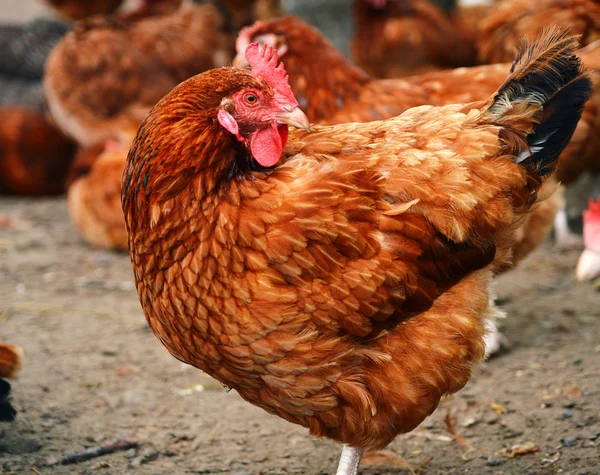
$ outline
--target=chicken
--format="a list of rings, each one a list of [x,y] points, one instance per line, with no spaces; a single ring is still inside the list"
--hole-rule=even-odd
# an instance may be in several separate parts
[[[596,0],[542,0],[534,2],[527,0],[501,0],[491,9],[489,14],[479,23],[479,31],[476,43],[479,60],[486,63],[499,63],[511,61],[520,38],[536,34],[539,30],[541,25],[552,24],[562,25],[569,28],[573,34],[581,35],[581,44],[586,45],[600,39],[600,3]]]
[[[41,115],[37,112],[23,107],[0,107],[0,193],[37,196],[63,193],[66,175],[75,153],[75,145]]]
[[[120,7],[124,0],[45,0],[48,5],[62,17],[69,20],[76,20],[97,14],[105,14],[112,13]]]
[[[512,73],[489,100],[463,105],[416,107],[390,120],[314,127],[311,131],[288,131],[288,125],[309,129],[273,48],[252,43],[245,52],[251,69],[219,68],[194,77],[174,88],[152,110],[139,128],[128,156],[121,192],[131,258],[140,301],[150,328],[175,358],[201,369],[267,412],[308,428],[312,435],[345,443],[338,474],[355,474],[363,449],[382,449],[400,433],[411,431],[435,410],[442,396],[462,389],[484,353],[484,329],[487,316],[499,312],[490,300],[489,283],[495,268],[509,259],[515,226],[536,198],[540,184],[549,176],[575,129],[592,86],[575,53],[577,40],[554,30],[520,52]]]
[[[252,23],[256,20],[267,19],[273,17],[279,17],[282,13],[281,4],[281,0],[218,0],[227,13],[229,22],[231,23],[233,33],[237,33],[239,29]]]
[[[475,58],[474,46],[463,36],[461,32],[444,13],[427,0],[354,0],[354,23],[355,31],[351,46],[353,61],[374,77],[384,78],[401,77],[439,69],[472,65]]]
[[[600,276],[600,198],[595,202],[590,198],[587,210],[583,212],[583,231],[585,248],[580,257],[576,269],[576,274],[577,280],[581,282],[595,279]]]
[[[209,3],[198,6],[185,5],[171,15],[150,17],[136,22],[126,22],[115,17],[95,16],[79,21],[50,54],[46,66],[44,90],[50,113],[60,129],[84,148],[109,139],[115,139],[124,143],[130,141],[143,118],[157,101],[178,83],[199,72],[229,63],[233,41],[224,30],[224,21],[218,9]]]
[[[97,248],[116,250],[127,250],[127,238],[124,219],[120,199],[120,185],[129,146],[113,141],[109,141],[81,150],[77,156],[71,168],[68,179],[68,205],[71,218],[85,241]]]
[[[11,397],[10,393],[11,387],[9,383],[3,378],[15,378],[20,371],[22,366],[23,349],[18,346],[0,342],[0,422],[12,422],[15,418],[17,412],[11,403]]]

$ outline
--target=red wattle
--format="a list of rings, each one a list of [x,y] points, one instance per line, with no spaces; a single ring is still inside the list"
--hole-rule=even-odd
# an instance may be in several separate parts
[[[253,135],[250,140],[250,148],[253,156],[258,163],[264,167],[272,167],[280,160],[284,146],[287,142],[288,134],[288,129],[287,125],[282,125],[276,126],[275,123],[272,127],[260,131]]]

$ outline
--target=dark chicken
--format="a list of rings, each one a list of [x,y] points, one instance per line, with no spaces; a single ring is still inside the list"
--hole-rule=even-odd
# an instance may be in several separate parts
[[[251,44],[245,53],[252,70],[214,69],[183,82],[161,100],[142,123],[129,154],[123,179],[122,199],[137,290],[150,327],[174,357],[202,369],[266,411],[307,427],[312,435],[346,443],[338,473],[355,475],[362,450],[383,448],[400,433],[411,431],[435,410],[442,396],[462,389],[484,352],[483,336],[487,316],[495,312],[488,287],[495,268],[509,257],[516,224],[534,201],[541,183],[552,173],[560,153],[572,135],[592,86],[575,54],[576,40],[561,33],[549,32],[533,46],[522,48],[512,73],[488,101],[470,104],[415,108],[387,121],[314,127],[313,131],[288,132],[288,125],[309,128],[272,49]]]

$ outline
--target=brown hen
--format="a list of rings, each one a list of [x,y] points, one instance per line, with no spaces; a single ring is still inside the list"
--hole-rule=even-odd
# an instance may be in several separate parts
[[[488,14],[479,24],[479,31],[476,43],[479,60],[486,63],[499,63],[511,61],[520,39],[524,37],[530,37],[538,33],[542,25],[552,24],[561,25],[570,29],[571,33],[581,35],[581,44],[586,45],[600,39],[600,3],[595,0],[542,0],[534,2],[526,0],[501,0],[490,9]]]
[[[65,181],[66,175],[75,153],[75,144],[64,136],[61,132],[36,111],[22,107],[12,106],[0,107],[0,193],[36,196],[62,193],[65,188]]]
[[[50,112],[57,125],[82,146],[88,146],[112,138],[125,142],[130,141],[141,121],[153,105],[174,86],[191,76],[207,69],[227,64],[231,57],[232,39],[224,30],[224,22],[218,9],[210,3],[197,6],[185,5],[172,14],[147,18],[134,22],[123,21],[114,16],[95,16],[79,21],[50,54],[46,66],[44,90]]]
[[[78,20],[96,14],[106,14],[114,12],[116,10],[123,4],[124,0],[45,0],[48,5],[62,17],[69,20]]]
[[[127,238],[124,219],[120,201],[120,185],[128,150],[128,146],[111,141],[80,150],[70,170],[68,181],[68,205],[70,216],[76,227],[86,242],[96,248],[115,250],[122,250],[127,249]]]
[[[352,40],[352,57],[357,64],[374,77],[383,78],[401,77],[440,69],[472,65],[475,58],[475,52],[473,44],[469,42],[447,16],[428,0],[354,0],[354,36]]]
[[[496,311],[490,300],[489,285],[495,266],[506,262],[512,245],[515,225],[535,200],[540,185],[552,172],[560,153],[572,135],[592,85],[583,74],[573,38],[554,32],[521,51],[513,72],[487,102],[440,107],[420,106],[386,121],[313,127],[313,131],[288,133],[287,125],[310,128],[270,47],[249,46],[246,53],[251,69],[219,68],[191,78],[165,96],[142,123],[131,149],[123,178],[122,199],[137,290],[150,328],[174,356],[203,370],[266,411],[308,428],[317,437],[325,436],[346,444],[338,474],[355,474],[363,449],[386,447],[398,434],[412,430],[434,411],[443,395],[462,389],[484,352],[483,336],[486,317]]]

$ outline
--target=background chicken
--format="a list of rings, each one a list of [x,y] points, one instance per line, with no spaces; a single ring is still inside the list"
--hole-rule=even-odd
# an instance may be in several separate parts
[[[229,61],[229,42],[219,10],[210,3],[200,6],[185,6],[171,15],[152,17],[131,23],[122,21],[115,17],[97,16],[79,21],[51,53],[47,63],[44,90],[51,115],[61,129],[83,146],[89,146],[105,140],[115,138],[128,143],[143,118],[154,104],[169,90],[184,79],[209,68],[224,65]]]
[[[139,298],[152,330],[175,357],[204,370],[254,404],[289,421],[303,425],[315,436],[325,436],[346,444],[338,473],[356,473],[362,449],[382,449],[400,433],[412,430],[435,409],[442,395],[462,389],[484,350],[483,338],[486,315],[496,313],[487,290],[493,269],[509,256],[514,225],[534,201],[541,182],[551,171],[574,130],[591,87],[574,53],[577,41],[554,32],[533,48],[522,50],[512,74],[486,103],[416,108],[387,121],[315,127],[313,131],[288,134],[287,125],[309,128],[272,49],[249,45],[246,55],[252,70],[220,68],[189,79],[165,96],[142,123],[128,157],[121,193]]]
[[[30,195],[45,195],[62,193],[64,189],[66,176],[75,153],[75,143],[63,136],[61,132],[36,111],[21,107],[0,107],[0,193],[7,194]]]
[[[473,44],[469,42],[447,16],[428,0],[354,0],[354,22],[355,30],[352,42],[352,57],[356,64],[375,77],[386,78],[406,76],[439,69],[470,65],[474,63],[475,52]]]
[[[22,366],[22,359],[23,351],[21,347],[0,342],[0,422],[10,422],[14,420],[17,412],[11,403],[11,398],[10,394],[11,386],[4,378],[15,378],[20,371]]]
[[[595,279],[600,276],[600,198],[595,202],[590,198],[587,210],[583,212],[583,231],[585,248],[579,259],[576,270],[576,276],[579,281],[586,281]]]
[[[86,241],[94,247],[119,250],[127,248],[127,239],[123,214],[121,209],[120,196],[120,184],[127,155],[128,147],[113,141],[99,144],[80,151],[71,167],[68,179],[68,205],[71,218],[80,233]]]
[[[45,0],[50,7],[64,18],[70,20],[76,20],[97,14],[106,14],[114,12],[122,4],[124,0]]]
[[[569,28],[573,34],[581,35],[581,44],[586,45],[600,38],[600,3],[594,0],[541,0],[535,3],[524,0],[502,0],[489,9],[488,15],[481,21],[476,44],[480,61],[488,63],[500,63],[510,61],[519,42],[522,37],[530,37],[538,33],[541,27],[550,23],[562,25]]]

